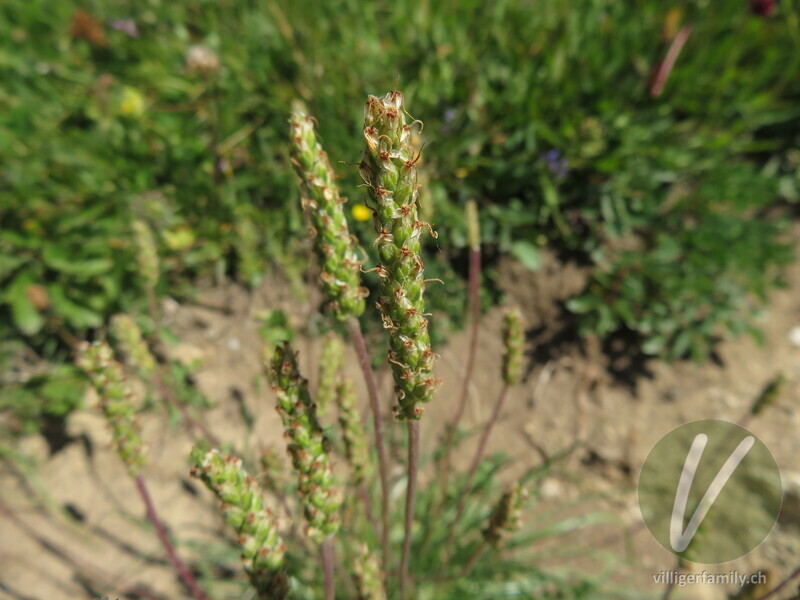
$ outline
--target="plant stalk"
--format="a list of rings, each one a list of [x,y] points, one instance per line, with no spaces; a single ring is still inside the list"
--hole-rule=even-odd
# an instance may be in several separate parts
[[[178,556],[174,547],[170,541],[165,529],[157,514],[147,487],[141,475],[135,477],[137,489],[145,505],[148,519],[152,524],[163,547],[167,554],[168,558],[183,582],[196,600],[209,600],[209,597],[201,589],[188,567]]]
[[[682,49],[689,37],[692,30],[690,26],[685,26],[678,31],[671,43],[665,57],[656,70],[650,90],[651,97],[656,98],[660,96],[663,90],[669,76]]]
[[[217,448],[221,447],[221,442],[204,424],[194,419],[190,414],[186,405],[177,399],[158,373],[154,373],[152,377],[152,381],[164,399],[178,409],[190,429],[194,430],[198,430]],[[153,323],[154,331],[153,339],[158,347],[159,351],[163,350],[163,345],[159,327],[160,320],[157,299],[153,287],[148,285],[145,290],[149,315]]]
[[[472,570],[487,548],[488,546],[488,542],[484,540],[473,553],[459,575],[459,578],[463,578],[467,576]]]
[[[375,441],[378,457],[378,468],[382,495],[381,499],[382,543],[382,560],[384,573],[388,573],[390,551],[389,540],[390,527],[389,520],[389,465],[385,447],[383,422],[377,385],[374,372],[371,367],[366,345],[360,325],[356,318],[350,317],[347,321],[348,329],[366,382],[371,409],[373,416]]]
[[[334,565],[334,561],[332,541],[330,536],[321,543],[321,557],[324,574],[324,596],[325,600],[334,600],[335,596]]]
[[[376,537],[379,536],[380,531],[380,527],[377,521],[373,510],[368,488],[365,483],[361,483],[358,487],[358,493],[364,505],[366,515],[368,520],[375,531]]]
[[[469,395],[469,388],[476,358],[478,344],[480,317],[480,284],[481,250],[479,245],[470,248],[469,256],[468,293],[468,309],[471,313],[471,329],[470,340],[465,372],[463,376],[459,403],[452,420],[448,425],[445,434],[444,447],[440,477],[442,496],[446,494],[451,458],[452,448],[457,430],[464,413]]]
[[[177,399],[170,388],[166,385],[158,372],[152,375],[152,382],[165,400],[170,404],[179,410],[184,420],[191,430],[197,430],[209,440],[214,447],[221,448],[221,441],[201,422],[193,418],[189,412],[188,407],[182,402]]]
[[[408,573],[411,545],[415,503],[416,499],[420,444],[420,426],[419,421],[408,421],[408,476],[405,515],[404,539],[400,571],[400,600],[405,600],[408,584]]]
[[[758,598],[758,600],[767,600],[774,597],[790,583],[794,579],[800,575],[800,567],[798,567],[785,579],[773,589],[764,595]]]
[[[510,390],[510,386],[506,384],[503,388],[490,416],[468,470],[464,485],[461,491],[456,515],[450,526],[450,530],[447,543],[445,544],[445,548],[450,548],[454,539],[456,526],[461,517],[466,506],[467,498],[471,489],[473,479],[487,446],[489,438],[502,410],[504,404]]]

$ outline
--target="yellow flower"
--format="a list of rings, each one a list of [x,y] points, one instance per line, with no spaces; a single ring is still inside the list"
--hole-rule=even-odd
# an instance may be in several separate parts
[[[370,209],[364,205],[358,204],[360,205],[354,205],[351,210],[353,217],[358,221],[365,221],[371,219],[372,213]]]
[[[122,97],[119,106],[119,113],[124,116],[140,117],[144,113],[145,107],[144,99],[141,93],[137,90],[131,87],[125,86],[122,93]]]

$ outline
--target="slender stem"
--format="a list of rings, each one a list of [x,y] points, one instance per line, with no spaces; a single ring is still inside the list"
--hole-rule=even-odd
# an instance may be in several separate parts
[[[669,600],[671,596],[674,589],[674,585],[675,585],[674,581],[670,581],[667,586],[662,597],[662,600]]]
[[[672,41],[665,57],[656,70],[651,87],[650,92],[651,97],[656,98],[661,94],[677,59],[691,32],[691,27],[686,26],[679,30]]]
[[[462,378],[462,384],[459,402],[452,420],[448,425],[445,432],[444,449],[440,474],[440,483],[442,494],[446,494],[450,465],[452,447],[458,426],[464,414],[469,394],[469,387],[477,353],[480,318],[480,283],[481,253],[480,246],[470,248],[469,259],[469,272],[468,311],[471,311],[471,328],[470,341],[465,372]]]
[[[408,477],[405,513],[404,539],[400,571],[400,600],[405,600],[408,582],[408,570],[412,537],[412,533],[417,486],[417,478],[419,461],[420,431],[419,421],[408,421]]]
[[[321,547],[321,556],[324,574],[324,596],[325,600],[334,600],[335,596],[334,567],[334,559],[331,538],[329,537],[322,542]]]
[[[178,409],[181,413],[188,426],[193,430],[197,429],[216,447],[220,447],[220,440],[210,432],[206,426],[191,417],[186,406],[178,400],[163,380],[159,374],[155,373],[152,376],[152,381],[164,399]],[[145,290],[147,300],[148,312],[154,328],[153,339],[161,352],[162,340],[159,325],[160,320],[157,300],[153,287],[148,285]]]
[[[220,440],[201,422],[194,419],[190,414],[186,405],[175,397],[172,391],[164,382],[159,374],[154,373],[151,378],[155,386],[164,399],[179,410],[184,420],[191,430],[199,430],[211,443],[214,447],[219,448],[221,444]]]
[[[484,540],[473,553],[467,563],[462,570],[459,576],[460,578],[464,578],[470,573],[487,548],[489,543]]]
[[[794,579],[800,575],[800,566],[790,574],[790,575],[774,588],[770,591],[764,595],[758,598],[758,600],[767,600],[774,597],[783,589]]]
[[[155,508],[145,483],[141,476],[137,476],[135,480],[138,491],[145,505],[148,518],[156,530],[157,535],[166,552],[169,559],[178,574],[195,599],[198,600],[209,600],[209,597],[201,589],[186,564],[178,557],[175,549],[169,539],[166,531],[155,510]]]
[[[389,541],[390,528],[389,519],[389,468],[384,439],[384,430],[376,379],[371,367],[366,345],[359,322],[354,318],[350,318],[347,322],[349,333],[355,349],[366,382],[374,423],[375,444],[378,456],[378,468],[380,479],[382,495],[381,502],[382,538],[382,557],[384,573],[388,573],[388,568],[390,552]]]
[[[178,400],[158,373],[152,375],[152,380],[161,395],[171,404],[179,410],[188,426],[193,430],[199,430],[214,446],[219,448],[221,444],[220,440],[202,423],[191,417],[185,404]],[[151,286],[146,286],[146,293],[149,315],[153,323],[154,331],[154,340],[161,351],[162,340],[159,327],[159,314],[157,301],[154,290]]]
[[[366,515],[368,520],[372,526],[377,536],[379,534],[380,528],[373,511],[372,504],[367,486],[365,483],[361,483],[358,487],[358,492],[364,505]]]
[[[509,392],[511,386],[504,385],[481,437],[480,441],[468,470],[466,478],[462,489],[460,493],[458,506],[455,517],[450,526],[448,541],[445,545],[445,548],[451,548],[455,533],[456,526],[462,515],[466,505],[466,501],[472,485],[472,481],[482,458],[485,452],[486,447],[493,428],[497,421]]]

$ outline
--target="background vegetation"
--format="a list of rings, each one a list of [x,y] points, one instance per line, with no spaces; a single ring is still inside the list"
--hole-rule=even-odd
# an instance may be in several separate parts
[[[294,102],[319,118],[322,137],[334,162],[359,160],[360,106],[367,93],[382,93],[399,80],[416,115],[425,122],[426,217],[434,223],[446,252],[433,243],[429,272],[448,281],[447,294],[431,295],[440,333],[460,317],[464,285],[458,277],[466,236],[462,206],[470,197],[480,202],[489,256],[510,253],[534,269],[544,244],[594,269],[585,292],[567,303],[587,333],[630,333],[643,352],[668,358],[705,357],[720,336],[754,329],[751,317],[793,254],[781,238],[798,196],[800,24],[796,2],[786,1],[770,12],[770,2],[613,0],[370,3],[347,0],[307,3],[262,0],[166,2],[8,0],[0,6],[0,312],[1,409],[15,409],[17,432],[33,429],[68,412],[79,401],[83,384],[65,360],[73,344],[117,311],[144,312],[130,223],[143,218],[157,232],[164,271],[158,293],[190,297],[199,277],[231,277],[255,286],[272,270],[296,277],[302,268],[304,225],[293,175],[288,163],[287,118]],[[651,95],[653,76],[679,30],[686,25],[692,30],[660,96]],[[340,164],[344,190],[360,183],[356,167]]]

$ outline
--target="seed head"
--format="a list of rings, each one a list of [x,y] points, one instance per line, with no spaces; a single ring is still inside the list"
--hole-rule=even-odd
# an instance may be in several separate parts
[[[128,385],[121,365],[115,360],[110,346],[103,340],[95,343],[81,342],[78,347],[76,364],[88,375],[100,399],[100,406],[111,428],[115,447],[119,456],[125,464],[131,477],[136,477],[146,459],[146,455],[140,428],[135,421],[136,409],[133,403],[133,395]]]
[[[329,455],[330,443],[324,435],[316,415],[316,408],[311,399],[308,389],[308,382],[299,373],[296,356],[288,342],[276,347],[269,369],[269,376],[277,397],[277,408],[284,425],[288,451],[298,478],[298,490],[304,504],[304,512],[309,525],[308,535],[318,543],[338,531],[340,524],[338,511],[342,501],[342,495],[335,483],[331,469]]]
[[[766,385],[753,404],[750,411],[752,415],[758,415],[766,408],[774,404],[783,391],[789,380],[785,372],[781,372]]]
[[[528,496],[527,491],[518,484],[514,485],[510,490],[504,493],[494,510],[483,532],[484,539],[495,547],[499,546],[522,526],[521,511],[523,505]]]
[[[510,386],[516,385],[519,381],[521,375],[523,354],[524,336],[521,314],[518,309],[514,309],[507,312],[504,318],[503,333],[504,354],[503,357],[503,378],[505,383]]]
[[[304,208],[311,224],[314,249],[320,264],[323,287],[330,301],[329,305],[335,317],[340,320],[363,313],[367,291],[361,286],[360,275],[361,262],[356,253],[355,238],[350,234],[343,206],[346,200],[340,196],[328,158],[318,141],[314,129],[314,122],[311,117],[296,111],[290,118],[291,151],[294,168],[301,182]]]
[[[319,378],[319,385],[316,396],[317,412],[318,416],[324,415],[336,397],[338,374],[342,366],[343,352],[343,347],[339,340],[335,336],[331,335],[325,338],[320,365]]]
[[[353,578],[357,592],[357,600],[386,600],[387,596],[383,584],[383,575],[376,558],[370,551],[367,545],[363,541],[360,545],[358,552],[353,564]]]
[[[118,348],[126,357],[129,365],[137,369],[142,376],[148,376],[154,374],[157,362],[143,338],[142,332],[135,320],[128,315],[120,312],[111,318],[110,329],[113,336],[117,340]]]
[[[156,244],[150,228],[144,221],[138,220],[132,223],[136,251],[136,255],[139,271],[144,280],[147,287],[153,289],[157,285],[159,277],[159,261]]]
[[[423,265],[420,255],[420,235],[429,225],[418,218],[419,197],[416,164],[420,154],[411,144],[410,126],[406,122],[403,92],[391,91],[382,98],[370,96],[365,106],[364,135],[366,146],[359,170],[368,188],[368,204],[373,211],[377,238],[375,242],[380,258],[379,280],[381,296],[377,303],[390,338],[389,355],[396,386],[398,403],[393,412],[399,421],[417,420],[422,416],[425,404],[429,402],[439,382],[431,376],[433,353],[426,353],[430,346],[425,307]],[[411,347],[404,342],[408,339],[416,340]]]
[[[278,532],[278,521],[271,511],[264,507],[262,493],[256,482],[243,468],[241,459],[212,450],[207,453],[195,447],[190,454],[194,467],[190,474],[202,481],[221,501],[227,523],[236,531],[243,565],[252,584],[261,600],[284,600],[289,595],[289,581],[283,567],[284,561],[285,545]]]
[[[369,465],[369,455],[366,440],[366,436],[362,426],[360,417],[355,405],[355,398],[352,379],[346,378],[341,380],[336,390],[336,401],[339,412],[339,422],[345,447],[345,454],[353,469],[352,481],[357,485],[363,482]]]

